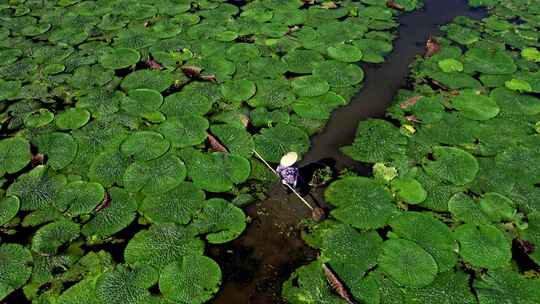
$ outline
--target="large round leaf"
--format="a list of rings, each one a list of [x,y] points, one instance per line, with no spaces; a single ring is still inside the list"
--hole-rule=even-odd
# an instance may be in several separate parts
[[[154,194],[166,192],[179,185],[186,178],[186,169],[184,163],[177,157],[171,154],[166,154],[161,157],[150,161],[137,161],[130,165],[125,171],[123,179],[126,190],[132,192],[136,192],[140,191],[146,194]]]
[[[460,247],[459,253],[463,260],[469,263],[473,266],[491,269],[494,269],[508,265],[512,256],[510,243],[506,238],[503,232],[491,225],[484,225],[464,224],[455,229],[455,238],[459,241]]]
[[[255,94],[256,90],[256,84],[249,80],[241,79],[242,80],[237,80],[225,82],[220,88],[221,93],[222,93],[226,100],[229,100],[233,102],[238,103],[249,99]]]
[[[41,227],[34,235],[32,239],[32,250],[39,253],[49,254],[55,254],[59,247],[74,240],[79,236],[80,230],[79,225],[68,220],[60,220]]]
[[[117,267],[106,272],[97,279],[96,286],[95,295],[101,303],[120,304],[129,304],[148,303],[150,299],[150,293],[147,289],[156,283],[158,277],[154,268],[143,265],[135,267],[131,270],[122,265],[117,266]]]
[[[190,114],[186,114],[181,116],[177,116],[169,118],[158,127],[158,132],[164,135],[166,139],[170,141],[174,147],[186,147],[196,145],[201,143],[207,138],[206,130],[209,126],[208,121],[203,117]]]
[[[266,161],[277,163],[284,154],[293,151],[302,154],[308,150],[309,144],[309,137],[305,132],[298,128],[293,126],[283,124],[279,124],[274,127],[262,129],[260,133],[254,136],[255,146],[257,152],[261,154]]]
[[[186,303],[201,304],[207,302],[219,290],[219,286],[221,282],[221,271],[218,264],[211,259],[205,256],[192,254],[184,257],[181,261],[171,263],[164,268],[160,276],[159,283],[159,287],[165,298],[176,303]]]
[[[500,110],[496,102],[492,98],[482,95],[477,94],[472,91],[462,91],[458,96],[452,99],[452,103],[453,107],[460,111],[464,117],[475,120],[487,120],[497,116]]]
[[[84,109],[76,108],[70,108],[58,114],[55,118],[57,127],[62,130],[77,129],[85,125],[90,119],[90,112]]]
[[[469,153],[457,148],[437,146],[438,147],[433,147],[433,155],[435,159],[434,161],[427,161],[424,165],[424,169],[427,174],[442,180],[446,180],[456,185],[464,185],[473,181],[479,169],[478,161]]]
[[[19,210],[20,206],[20,202],[18,198],[14,196],[10,196],[8,197],[2,198],[2,200],[0,200],[0,226],[1,226],[7,223],[16,216]]]
[[[117,69],[126,68],[135,64],[139,61],[140,55],[138,51],[134,49],[126,48],[115,48],[109,52],[104,54],[100,56],[99,61],[101,65],[107,68],[113,69]]]
[[[326,200],[331,204],[338,207],[331,212],[332,216],[354,227],[362,229],[368,229],[379,228],[385,226],[389,218],[398,211],[392,202],[392,196],[384,187],[373,180],[363,177],[348,177],[339,180],[331,184],[327,189],[325,193]]]
[[[0,245],[0,300],[4,299],[12,292],[20,287],[22,287],[30,277],[32,272],[32,269],[30,265],[32,262],[32,256],[29,250],[18,244],[6,244],[8,243]]]
[[[294,93],[299,96],[310,97],[323,95],[323,94],[327,93],[330,87],[327,82],[315,76],[307,75],[308,76],[303,76],[295,78],[291,83]]]
[[[226,200],[218,198],[214,198],[209,200],[205,203],[203,208],[196,216],[193,223],[194,227],[201,233],[207,234],[206,237],[209,243],[216,244],[226,243],[238,237],[243,232],[246,227],[246,219],[243,211]]]
[[[35,138],[34,143],[38,148],[39,152],[45,154],[47,157],[47,164],[51,166],[54,169],[59,170],[64,168],[72,162],[76,157],[78,146],[72,136],[66,133],[54,132],[49,133],[43,133]]]
[[[313,70],[313,75],[318,77],[323,80],[327,81],[331,87],[345,87],[357,84],[363,80],[364,76],[364,72],[359,66],[351,64],[344,63],[336,61],[329,60],[318,64]]]
[[[167,117],[183,116],[188,115],[204,115],[210,111],[212,107],[213,101],[212,99],[202,94],[195,94],[190,92],[183,91],[176,93],[172,94],[166,97],[163,104],[160,109]]]
[[[14,137],[0,140],[0,177],[6,173],[16,173],[27,165],[30,161],[32,156],[30,150],[30,145],[28,141],[21,137]]]
[[[134,157],[135,160],[143,160],[145,161],[154,159],[159,157],[166,153],[169,150],[170,144],[161,134],[150,131],[138,131],[130,134],[120,146],[120,151],[127,157]]]
[[[174,78],[170,73],[164,71],[156,70],[144,69],[142,70],[138,70],[129,74],[129,75],[125,77],[121,84],[122,88],[129,91],[135,89],[143,88],[155,90],[160,92],[163,91],[173,84]]]
[[[77,216],[83,214],[87,214],[93,211],[96,206],[104,199],[105,191],[101,184],[92,182],[80,181],[75,181],[63,187],[58,194],[58,195],[54,202],[54,206],[60,210],[65,212],[71,216]]]
[[[167,192],[157,195],[147,196],[141,204],[139,209],[142,214],[152,222],[158,223],[163,222],[163,223],[170,222],[182,224],[186,224],[190,222],[194,214],[195,214],[204,206],[205,192],[193,184],[188,182],[182,182],[175,188]]]
[[[431,283],[435,278],[438,271],[438,266],[432,255],[427,252],[420,246],[414,242],[401,239],[391,239],[383,242],[383,251],[378,260],[380,269],[386,273],[399,284],[412,287],[422,287]]]

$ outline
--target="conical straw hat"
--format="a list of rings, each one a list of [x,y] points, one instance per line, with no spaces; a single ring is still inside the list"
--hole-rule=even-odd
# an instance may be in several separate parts
[[[295,152],[289,152],[282,157],[280,161],[280,165],[287,167],[293,165],[298,159],[298,154]]]

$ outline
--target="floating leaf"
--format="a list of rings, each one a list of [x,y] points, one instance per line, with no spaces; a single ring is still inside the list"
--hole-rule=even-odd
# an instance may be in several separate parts
[[[300,116],[305,118],[316,119],[322,119],[327,120],[330,116],[332,111],[337,108],[346,104],[347,102],[343,97],[332,92],[329,92],[321,96],[311,97],[302,97],[297,100],[292,106],[293,110]]]
[[[13,291],[23,286],[30,277],[32,272],[32,269],[30,265],[32,262],[32,256],[29,250],[18,244],[5,244],[0,245],[0,267],[2,274],[0,277],[0,300],[4,299]]]
[[[249,80],[242,79],[236,80],[228,81],[221,85],[220,90],[225,99],[237,103],[248,100],[250,98],[256,93],[256,84]]]
[[[459,72],[463,71],[463,64],[459,61],[455,59],[451,58],[447,58],[449,59],[444,59],[438,62],[438,65],[442,71],[446,73],[455,72]]]
[[[512,79],[510,80],[505,82],[505,86],[509,89],[513,91],[516,91],[521,93],[525,93],[532,92],[533,90],[530,84],[527,82],[523,80],[519,79]]]
[[[217,198],[214,198],[207,201],[200,212],[196,216],[193,222],[193,226],[201,233],[206,234],[206,238],[209,243],[216,244],[226,243],[238,237],[243,232],[246,227],[246,219],[243,211],[226,200]]]
[[[246,102],[253,107],[267,107],[268,109],[272,109],[284,107],[292,103],[294,99],[294,94],[291,93],[289,82],[281,79],[282,80],[261,80],[256,82],[257,91],[253,97]]]
[[[401,239],[391,239],[383,242],[383,251],[378,260],[380,269],[387,274],[398,283],[405,286],[416,287],[421,287],[426,286],[434,280],[438,271],[438,266],[432,255],[431,255],[414,242]]]
[[[30,146],[29,142],[25,139],[21,137],[13,137],[1,140],[0,141],[0,177],[6,173],[15,173],[19,171],[25,167],[30,161],[32,156],[30,150]]]
[[[330,57],[339,61],[351,63],[360,61],[362,59],[363,55],[362,51],[358,48],[352,45],[344,44],[339,44],[333,47],[328,47],[326,51]]]
[[[70,183],[63,187],[58,194],[54,202],[54,206],[58,209],[65,212],[73,217],[83,214],[87,214],[93,211],[96,206],[104,199],[105,191],[101,184],[91,182],[79,181],[74,182]]]
[[[14,196],[10,196],[8,197],[2,198],[2,200],[0,200],[0,226],[6,224],[17,215],[20,206],[20,202],[18,198]]]
[[[225,192],[231,190],[235,184],[243,183],[249,176],[251,170],[249,162],[246,158],[240,156],[217,152],[209,154],[193,150],[194,151],[186,151],[182,153],[182,157],[186,162],[188,169],[188,173],[195,185],[206,191],[213,192]]]
[[[510,74],[515,72],[517,68],[512,58],[508,54],[503,51],[495,50],[491,50],[483,48],[472,48],[466,52],[464,58],[464,62],[468,69],[487,74]]]
[[[514,203],[507,197],[497,193],[492,192],[488,193],[485,193],[480,201],[479,205],[481,210],[485,213],[490,220],[495,222],[511,220],[514,215],[515,215],[516,211],[513,207]]]
[[[279,124],[274,127],[261,129],[261,132],[253,137],[256,149],[266,161],[277,163],[284,154],[293,151],[301,155],[308,150],[309,142],[309,137],[305,132],[298,128],[290,125],[283,124]]]
[[[221,142],[225,145],[230,153],[237,154],[244,157],[250,157],[254,148],[254,143],[251,135],[247,132],[245,128],[234,125],[228,124],[223,124],[219,125],[213,125],[210,129],[212,133],[218,137]]]
[[[164,268],[160,276],[159,283],[159,287],[165,298],[176,303],[189,303],[198,304],[207,302],[219,290],[219,286],[221,282],[221,271],[218,264],[213,260],[205,256],[195,254],[186,256],[179,261],[171,263]]]
[[[180,261],[182,257],[189,255],[202,255],[204,248],[204,244],[200,239],[195,236],[195,233],[187,228],[169,223],[168,224],[152,225],[149,229],[138,232],[128,243],[124,251],[124,258],[126,262],[131,265],[135,265],[139,263],[150,265],[160,270],[171,263],[176,261]]]
[[[344,63],[330,60],[317,64],[313,70],[313,75],[318,77],[323,80],[327,81],[331,87],[345,87],[357,84],[361,82],[364,77],[364,73],[362,69],[356,65]]]
[[[412,178],[399,178],[392,181],[392,189],[397,195],[401,199],[406,202],[410,204],[418,204],[424,201],[427,197],[427,193],[422,186],[418,181]]]
[[[434,258],[438,266],[439,272],[444,272],[453,268],[456,264],[458,259],[455,251],[457,244],[452,233],[448,227],[440,221],[427,214],[416,212],[405,212],[391,219],[389,224],[392,228],[392,232],[400,237],[414,242],[419,245]]]
[[[530,61],[536,62],[540,62],[540,52],[539,50],[535,48],[529,47],[530,48],[526,48],[522,49],[521,54],[522,57]]]
[[[130,192],[136,192],[140,191],[146,194],[155,194],[167,192],[180,184],[186,178],[186,169],[184,163],[178,158],[171,154],[165,154],[159,158],[147,161],[137,161],[130,165],[125,171],[123,179],[126,190]]]
[[[166,97],[164,102],[160,109],[167,117],[172,117],[190,115],[204,115],[210,111],[213,104],[213,100],[204,95],[200,93],[195,93],[182,91],[177,93],[172,94]]]
[[[540,295],[540,280],[537,278],[528,278],[509,268],[502,268],[494,270],[490,270],[473,281],[473,286],[478,296],[479,304],[504,303],[536,303]]]
[[[110,202],[108,206],[95,214],[81,229],[82,234],[88,237],[96,236],[101,237],[108,237],[120,231],[125,228],[135,219],[137,207],[137,201],[126,191],[120,188],[114,187],[108,190],[110,195]]]
[[[70,164],[75,159],[78,148],[77,144],[71,135],[65,133],[55,132],[45,133],[40,135],[35,138],[34,143],[38,148],[39,152],[47,156],[47,164],[51,166],[54,169],[59,170],[64,168]]]
[[[105,68],[115,69],[119,69],[126,68],[135,64],[140,60],[140,55],[138,51],[133,49],[127,48],[115,48],[111,50],[111,51],[100,56],[99,61]]]
[[[137,131],[130,134],[120,146],[120,151],[127,157],[134,157],[135,160],[141,160],[146,161],[158,158],[164,154],[169,150],[170,144],[161,134],[150,131]]]
[[[433,147],[433,155],[435,159],[434,161],[427,161],[424,165],[424,169],[428,175],[435,177],[442,180],[446,180],[456,185],[464,185],[473,181],[479,169],[478,161],[469,153],[457,148],[437,146],[438,147]]]
[[[14,98],[19,95],[19,93],[21,89],[21,82],[19,81],[8,81],[0,79],[0,101],[8,99],[8,100]]]
[[[62,175],[54,175],[47,167],[39,165],[29,172],[22,175],[7,189],[7,195],[14,195],[20,198],[21,206],[21,210],[32,210],[48,208],[52,204],[61,188],[66,184],[66,178]]]
[[[473,266],[491,269],[494,269],[508,265],[511,258],[511,247],[508,241],[505,237],[502,231],[491,225],[484,225],[464,224],[455,229],[455,238],[459,241],[460,245],[459,253],[462,258]]]
[[[108,271],[99,277],[96,283],[95,297],[102,303],[119,304],[128,304],[147,303],[151,297],[148,288],[156,283],[158,278],[157,272],[151,267],[145,265],[137,266],[130,270],[126,267],[122,265],[118,265],[113,269]]]
[[[455,272],[453,271],[449,271],[444,273],[440,273],[430,285],[422,288],[409,288],[406,293],[407,302],[418,304],[440,303],[451,304],[473,304],[477,303],[475,296],[471,291],[469,286],[470,276],[462,271]]]
[[[309,76],[303,76],[295,78],[291,83],[294,93],[299,96],[310,97],[323,95],[323,94],[327,93],[330,88],[329,84],[325,81],[315,76],[307,75]]]
[[[389,192],[381,185],[370,179],[362,177],[347,177],[332,183],[325,192],[326,201],[339,208],[332,210],[331,215],[339,220],[359,229],[371,229],[385,226],[389,218],[397,212],[396,208],[392,203],[392,198]]]
[[[158,127],[157,131],[162,134],[169,141],[170,141],[173,147],[186,147],[196,145],[202,143],[206,138],[206,131],[209,127],[209,123],[204,117],[190,114],[184,114],[186,115],[172,117],[168,119]]]
[[[129,164],[128,159],[123,156],[119,151],[103,152],[96,157],[95,157],[91,165],[89,170],[88,175],[91,181],[95,181],[101,183],[103,186],[108,187],[114,184],[123,185],[123,179],[124,173],[126,169]]]
[[[489,97],[483,95],[479,95],[471,91],[462,91],[458,96],[452,99],[452,105],[462,113],[464,117],[475,120],[487,120],[492,118],[498,115],[500,109],[495,100]]]
[[[167,192],[158,195],[148,196],[145,198],[139,208],[140,212],[148,219],[152,222],[157,223],[164,223],[169,222],[183,224],[188,224],[196,212],[203,207],[205,198],[205,192],[190,182],[181,182],[178,186]]]
[[[37,128],[42,127],[47,125],[54,120],[54,114],[47,109],[42,108],[31,112],[26,114],[24,118],[24,123],[26,127],[31,128]]]
[[[136,89],[128,91],[128,96],[121,100],[121,108],[127,112],[134,115],[143,116],[146,114],[155,112],[159,109],[163,102],[163,97],[158,91],[149,89]]]
[[[121,84],[122,88],[128,91],[130,90],[143,88],[150,89],[161,92],[171,86],[174,80],[173,75],[165,71],[146,69],[142,70],[138,70],[131,73],[125,77]]]
[[[475,224],[489,224],[490,221],[480,208],[479,204],[473,201],[472,198],[467,195],[462,193],[458,193],[451,197],[451,198],[448,202],[448,209],[452,214],[456,218],[466,223]]]
[[[60,220],[41,227],[36,231],[32,239],[32,250],[39,253],[51,254],[55,254],[60,246],[61,246],[72,241],[78,237],[80,232],[79,225],[73,222],[66,220]]]
[[[70,108],[56,115],[55,119],[56,125],[59,129],[63,130],[76,129],[80,128],[86,124],[90,119],[90,112],[84,109],[78,108]]]

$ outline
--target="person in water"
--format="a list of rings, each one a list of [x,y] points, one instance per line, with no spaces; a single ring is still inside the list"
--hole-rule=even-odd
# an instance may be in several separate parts
[[[276,172],[281,180],[282,184],[287,184],[294,188],[296,188],[299,182],[300,174],[300,169],[294,164],[298,161],[298,156],[296,152],[289,152],[282,157],[279,165],[276,169]]]

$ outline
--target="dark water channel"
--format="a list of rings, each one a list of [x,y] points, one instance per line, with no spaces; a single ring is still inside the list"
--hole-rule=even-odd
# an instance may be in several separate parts
[[[245,209],[246,213],[251,219],[251,223],[241,237],[231,243],[221,246],[211,246],[207,253],[219,263],[223,272],[223,286],[212,304],[270,304],[285,303],[281,298],[281,285],[296,268],[316,258],[317,252],[306,246],[300,236],[302,219],[309,218],[312,213],[293,196],[287,195],[283,189],[276,187],[269,193],[269,199],[252,205]],[[409,66],[414,60],[416,56],[424,53],[424,45],[430,34],[436,36],[441,34],[439,26],[448,23],[456,16],[467,16],[478,19],[485,17],[485,11],[469,8],[465,0],[424,0],[426,6],[421,10],[400,16],[399,38],[394,41],[394,49],[384,63],[376,65],[364,64],[365,80],[363,89],[354,97],[349,105],[335,111],[323,131],[311,138],[311,150],[304,156],[303,164],[329,158],[336,160],[336,169],[348,167],[361,171],[366,169],[338,151],[340,147],[351,144],[359,121],[372,117],[383,117],[386,109],[399,89],[407,85]],[[314,196],[320,197],[321,189]]]

